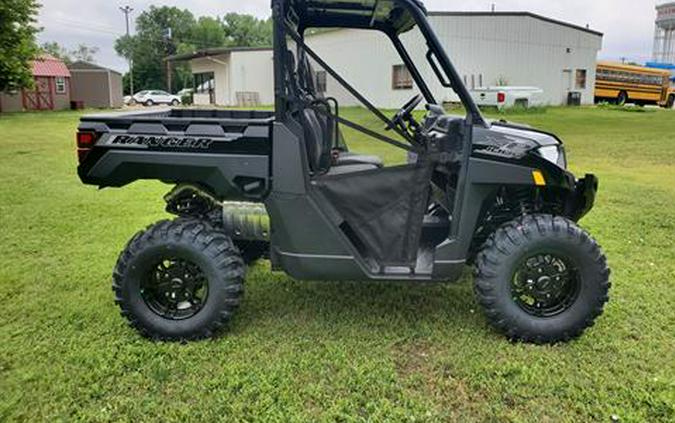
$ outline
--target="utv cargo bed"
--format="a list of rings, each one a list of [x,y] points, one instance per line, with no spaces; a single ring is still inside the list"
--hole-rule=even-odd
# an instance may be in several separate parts
[[[272,111],[189,109],[160,109],[151,111],[90,115],[82,117],[78,132],[79,175],[83,182],[101,187],[120,187],[139,179],[157,179],[169,183],[191,183],[202,186],[220,198],[258,199],[268,191],[273,115]]]

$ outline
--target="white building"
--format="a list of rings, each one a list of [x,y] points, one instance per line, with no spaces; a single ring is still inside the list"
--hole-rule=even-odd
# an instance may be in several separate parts
[[[544,90],[544,101],[551,105],[566,104],[569,91],[581,92],[582,104],[592,104],[594,97],[596,58],[602,44],[602,34],[596,31],[525,12],[429,12],[431,24],[468,88],[499,85],[522,86],[534,86]],[[390,41],[385,35],[376,31],[341,29],[307,36],[307,44],[345,79],[377,106],[385,108],[398,108],[413,95],[414,89],[410,76]],[[198,87],[213,76],[213,95],[209,98],[208,89],[194,97],[197,104],[230,105],[273,104],[273,90],[272,51],[268,49],[212,49],[181,56],[180,60],[190,60]],[[405,45],[439,102],[453,102],[458,100],[452,91],[441,86],[426,61],[426,46],[418,30],[414,30],[401,36]],[[357,101],[315,65],[317,76],[327,95],[337,98],[341,105],[356,105]]]
[[[168,59],[172,61],[190,61],[194,82],[194,104],[199,105],[215,104],[225,106],[246,106],[269,105],[274,103],[273,63],[272,48],[212,48],[191,53],[173,56]]]
[[[551,105],[566,104],[569,91],[580,91],[583,104],[593,104],[597,53],[601,49],[602,34],[595,31],[525,12],[431,12],[428,19],[468,89],[495,85],[534,86],[543,89],[545,102]],[[307,42],[329,65],[379,107],[398,108],[410,98],[413,90],[409,74],[388,38],[382,34],[372,31],[347,29],[326,32],[311,36]],[[439,102],[451,102],[459,100],[451,90],[442,87],[426,62],[426,46],[419,32],[414,30],[400,37]],[[326,79],[326,94],[337,98],[343,104],[354,104],[354,100],[345,93],[334,80]]]

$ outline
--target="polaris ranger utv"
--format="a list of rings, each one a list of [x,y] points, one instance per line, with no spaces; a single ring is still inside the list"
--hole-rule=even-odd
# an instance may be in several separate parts
[[[275,111],[205,110],[175,109],[164,111],[82,117],[78,135],[79,176],[84,183],[104,187],[120,187],[140,179],[157,179],[176,186],[166,197],[168,211],[178,218],[161,221],[136,234],[120,255],[112,276],[115,300],[132,326],[151,339],[186,341],[211,336],[229,321],[241,301],[247,262],[267,254],[274,270],[283,270],[296,279],[409,281],[415,283],[458,280],[468,263],[476,267],[475,293],[491,325],[511,339],[539,343],[566,341],[580,335],[603,310],[610,284],[606,259],[597,243],[576,224],[593,206],[599,181],[592,174],[578,180],[568,171],[563,143],[554,135],[502,122],[490,123],[483,118],[427,20],[425,7],[417,0],[273,0]],[[309,28],[348,28],[383,32],[404,63],[420,93],[409,100],[392,118],[388,118],[304,42]],[[338,100],[319,94],[314,66],[319,66],[381,121],[389,132],[366,128],[340,116]],[[344,127],[415,154],[415,163],[385,167],[379,158],[349,151],[340,131]],[[447,116],[430,88],[453,89],[466,108],[466,116]],[[418,61],[401,40],[401,35],[416,30],[428,49]],[[427,114],[418,122],[413,112],[424,102]],[[431,69],[423,74],[421,64]]]

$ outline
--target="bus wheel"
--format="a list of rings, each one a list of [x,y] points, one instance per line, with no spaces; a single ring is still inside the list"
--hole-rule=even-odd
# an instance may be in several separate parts
[[[617,99],[617,105],[623,106],[624,105],[625,105],[628,100],[628,96],[626,92],[625,91],[621,91],[618,96]]]
[[[673,109],[674,107],[675,109],[675,94],[671,95],[670,95],[667,102],[667,108]]]

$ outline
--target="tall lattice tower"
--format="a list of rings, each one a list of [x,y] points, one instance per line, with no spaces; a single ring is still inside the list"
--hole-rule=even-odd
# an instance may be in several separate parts
[[[675,64],[675,2],[669,2],[656,6],[657,14],[655,34],[654,41],[653,60],[659,63],[664,63]]]

